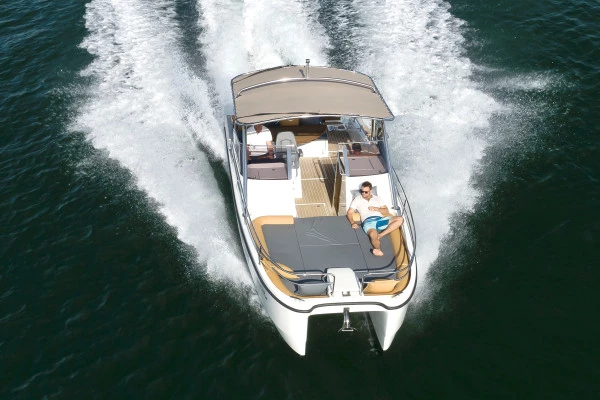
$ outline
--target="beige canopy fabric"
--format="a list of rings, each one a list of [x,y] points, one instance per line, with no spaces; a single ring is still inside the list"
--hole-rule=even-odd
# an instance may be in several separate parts
[[[357,72],[325,67],[309,67],[307,79],[305,66],[285,66],[238,75],[232,81],[232,89],[237,122],[241,124],[254,124],[283,119],[311,116],[352,116],[392,120],[393,115],[370,77]]]

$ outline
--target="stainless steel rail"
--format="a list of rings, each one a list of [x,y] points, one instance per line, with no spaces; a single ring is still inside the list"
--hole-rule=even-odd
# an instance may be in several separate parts
[[[395,179],[393,187],[396,193],[396,198],[400,200],[401,206],[401,214],[404,218],[405,222],[407,225],[409,234],[411,239],[413,250],[412,254],[410,257],[408,266],[412,266],[416,256],[417,241],[415,225],[411,207],[403,187],[397,174],[395,169],[391,168],[391,170]]]

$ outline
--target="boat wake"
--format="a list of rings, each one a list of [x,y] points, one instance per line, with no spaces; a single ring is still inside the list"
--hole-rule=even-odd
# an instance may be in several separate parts
[[[458,211],[471,210],[477,198],[477,193],[470,183],[471,176],[483,155],[487,144],[486,138],[491,116],[503,108],[495,100],[477,88],[470,78],[474,67],[463,55],[461,29],[462,21],[450,15],[448,4],[435,0],[397,0],[384,3],[354,1],[353,6],[359,18],[353,34],[366,44],[363,57],[358,59],[356,69],[372,75],[397,119],[389,125],[392,160],[411,202],[417,230],[417,255],[420,279],[417,300],[426,298],[428,294],[427,270],[437,258],[443,237],[449,233],[451,216]]]
[[[477,88],[471,79],[473,66],[462,54],[461,21],[452,16],[446,3],[435,0],[393,0],[385,3],[349,1],[346,6],[334,6],[325,17],[302,1],[198,1],[198,48],[204,56],[204,65],[190,65],[183,56],[180,44],[182,35],[173,0],[146,2],[139,0],[93,0],[87,7],[85,18],[89,34],[81,46],[96,58],[82,73],[93,78],[88,97],[73,122],[73,129],[84,131],[95,148],[102,149],[135,175],[137,185],[157,201],[168,223],[176,228],[180,239],[197,249],[199,264],[205,265],[209,277],[250,287],[250,280],[237,242],[237,232],[228,222],[232,207],[224,197],[206,194],[218,193],[211,160],[223,161],[225,152],[221,124],[222,114],[231,111],[230,79],[239,73],[288,63],[303,64],[308,57],[313,65],[328,65],[334,58],[336,37],[354,41],[354,49],[345,42],[348,64],[335,66],[358,70],[372,76],[397,118],[389,127],[392,146],[392,159],[410,198],[418,233],[418,253],[421,299],[427,292],[423,278],[436,258],[443,238],[449,232],[452,213],[473,208],[477,195],[469,180],[487,145],[486,132],[491,115],[501,109],[501,105]],[[341,22],[335,36],[321,24],[328,19]],[[202,78],[192,71],[203,70]]]
[[[249,71],[289,64],[303,64],[306,58],[311,58],[313,65],[327,65],[327,60],[324,54],[329,43],[323,29],[308,12],[300,1],[291,1],[277,0],[266,2],[257,0],[233,1],[202,0],[197,3],[200,14],[199,22],[202,33],[199,38],[200,47],[205,56],[210,79],[214,82],[221,103],[227,112],[232,106],[230,82],[233,77]]]
[[[198,260],[212,278],[249,286],[250,280],[245,268],[237,241],[236,233],[231,229],[213,229],[228,226],[228,211],[230,207],[219,194],[217,183],[210,164],[211,159],[223,159],[225,153],[220,120],[213,111],[209,86],[191,72],[177,48],[181,34],[176,23],[173,1],[146,2],[131,0],[115,2],[107,0],[94,0],[86,6],[85,20],[89,35],[80,45],[96,58],[82,73],[92,79],[86,98],[72,124],[72,130],[83,131],[95,147],[106,151],[109,157],[116,160],[134,174],[138,186],[159,203],[159,212],[163,214],[170,225],[176,227],[179,239],[197,249]]]

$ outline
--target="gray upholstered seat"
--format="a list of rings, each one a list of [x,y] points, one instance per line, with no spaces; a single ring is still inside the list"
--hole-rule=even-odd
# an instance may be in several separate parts
[[[287,148],[291,148],[291,154],[292,168],[298,168],[299,164],[298,160],[299,154],[295,137],[294,133],[290,131],[282,131],[277,134],[275,145],[275,150],[277,154],[282,156],[287,154]]]
[[[276,146],[296,146],[296,142],[295,137],[293,132],[289,131],[282,131],[277,134],[276,141]]]

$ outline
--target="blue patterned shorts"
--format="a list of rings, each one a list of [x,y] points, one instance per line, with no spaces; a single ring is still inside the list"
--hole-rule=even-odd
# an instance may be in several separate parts
[[[386,229],[389,224],[391,217],[389,216],[385,217],[373,216],[365,219],[362,224],[362,228],[366,234],[371,229],[376,229],[378,233]]]

